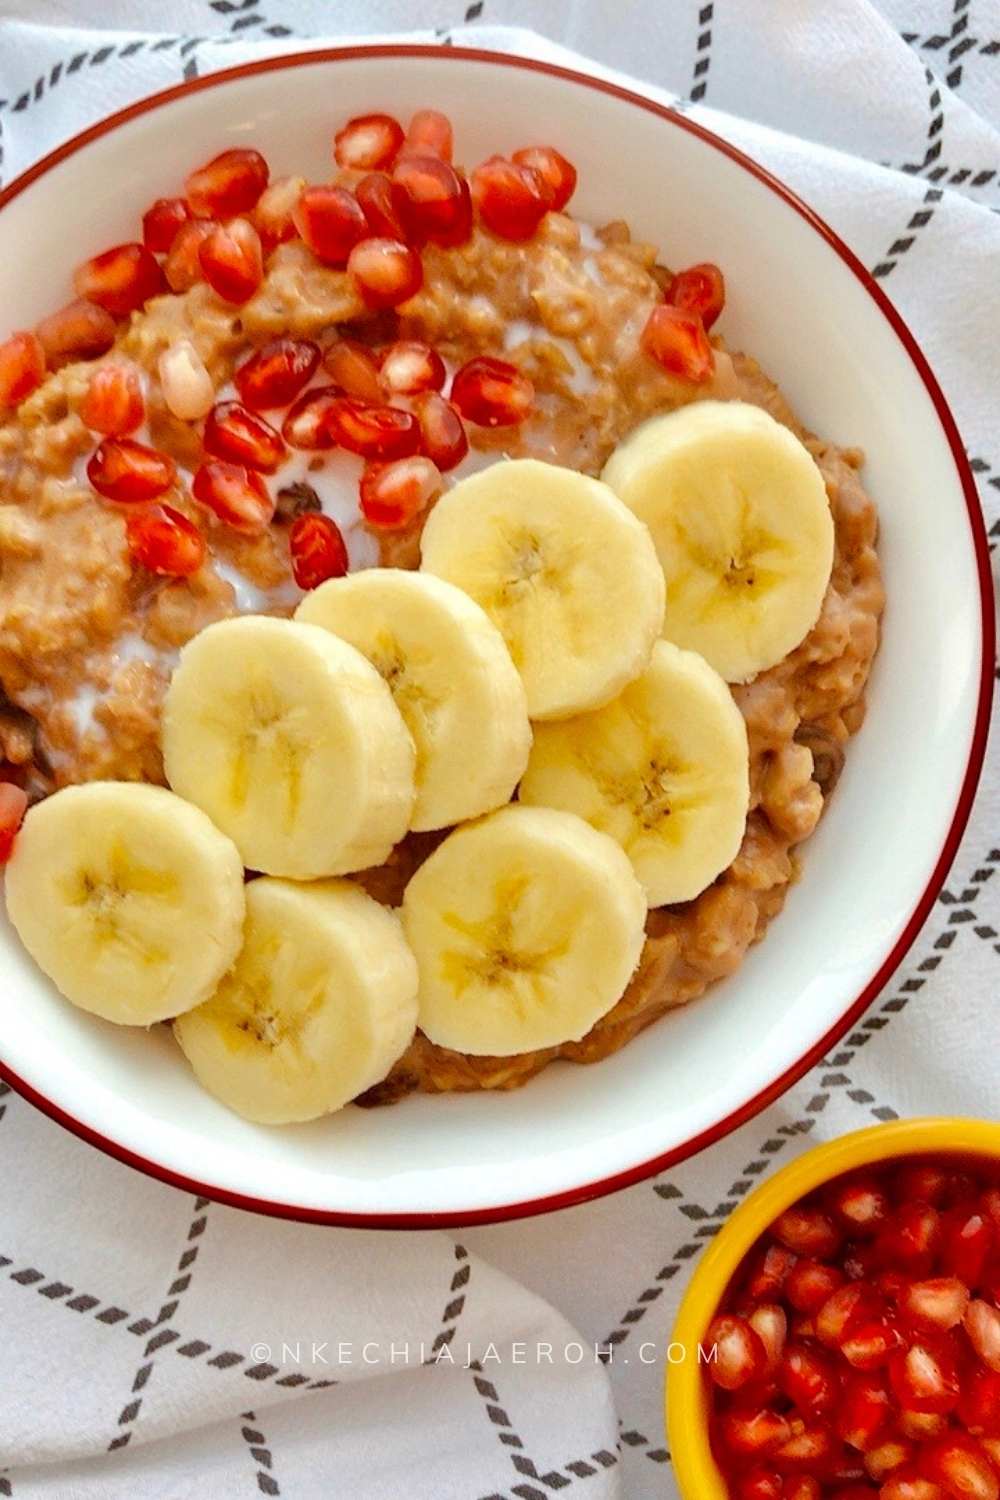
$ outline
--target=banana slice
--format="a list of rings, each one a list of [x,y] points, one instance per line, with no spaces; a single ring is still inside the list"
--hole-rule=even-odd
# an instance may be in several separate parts
[[[348,881],[325,881],[307,885],[264,877],[248,885],[245,943],[238,960],[210,1000],[175,1021],[174,1033],[201,1084],[228,1107],[253,1122],[279,1124],[310,1120],[336,1110],[384,1077],[412,1039],[416,1024],[417,967],[404,939],[398,917]]]
[[[622,996],[643,948],[646,904],[642,890],[621,847],[572,814],[545,808],[510,806],[452,833],[414,874],[403,896],[403,927],[420,969],[419,1026],[433,1043],[472,1055],[507,1055],[528,1052],[581,1038]]]
[[[416,801],[410,826],[419,832],[452,826],[508,803],[526,764],[532,738],[524,688],[500,633],[480,607],[457,587],[433,576],[396,569],[371,569],[327,582],[306,596],[296,613],[296,619],[327,628],[362,652],[385,679],[416,746]]]
[[[167,778],[178,793],[204,810],[234,841],[248,867],[270,874],[311,878],[347,873],[382,863],[408,829],[414,798],[414,747],[383,678],[356,649],[317,626],[249,614],[208,626],[185,647],[165,698],[162,747]]]
[[[460,482],[437,503],[426,523],[421,541],[423,570],[451,581],[473,597],[497,625],[525,684],[531,719],[561,718],[607,702],[644,669],[663,622],[664,584],[649,533],[602,482],[571,470],[533,460],[502,461]]]
[[[745,682],[780,661],[801,642],[817,620],[832,568],[834,531],[823,479],[809,452],[791,431],[757,406],[740,402],[699,401],[644,423],[612,454],[601,477],[650,529],[667,581],[665,636],[679,645],[700,652],[728,682]]]
[[[743,839],[749,803],[748,743],[745,722],[725,682],[703,658],[663,640],[656,645],[648,670],[604,708],[568,721],[537,726],[529,765],[518,792],[521,803],[560,808],[578,815],[623,846],[652,907],[694,899],[734,860]]]
[[[202,1003],[240,952],[244,911],[243,865],[234,844],[215,828],[203,812],[163,788],[139,783],[94,782],[58,791],[28,811],[6,873],[7,913],[25,948],[66,998],[81,1008],[117,1024],[150,1025]]]

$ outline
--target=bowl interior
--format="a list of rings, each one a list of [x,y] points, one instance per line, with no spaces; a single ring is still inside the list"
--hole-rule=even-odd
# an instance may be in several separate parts
[[[77,1121],[166,1172],[283,1208],[334,1213],[462,1216],[583,1190],[682,1145],[745,1106],[820,1041],[884,964],[924,893],[949,832],[971,754],[981,662],[980,581],[961,481],[933,402],[898,335],[848,266],[808,221],[744,167],[696,136],[629,101],[549,73],[435,51],[427,56],[323,58],[224,80],[133,117],[48,170],[0,211],[0,301],[23,327],[65,299],[72,266],[87,254],[135,234],[138,214],[154,197],[175,191],[189,168],[227,146],[252,143],[267,152],[274,173],[329,174],[331,130],[351,114],[384,107],[401,116],[430,101],[457,121],[457,158],[467,163],[537,138],[560,146],[580,168],[576,215],[601,222],[622,216],[674,265],[710,258],[723,264],[731,293],[722,328],[733,346],[751,350],[781,383],[804,420],[824,436],[866,448],[866,478],[882,517],[881,550],[890,598],[865,727],[850,748],[844,775],[774,930],[734,977],[597,1067],[554,1066],[516,1095],[417,1097],[380,1112],[352,1109],[314,1125],[264,1131],[232,1116],[199,1089],[165,1030],[136,1034],[87,1018],[60,1000],[1,922],[0,1056],[10,1070]],[[906,814],[899,800],[900,771],[906,766]]]

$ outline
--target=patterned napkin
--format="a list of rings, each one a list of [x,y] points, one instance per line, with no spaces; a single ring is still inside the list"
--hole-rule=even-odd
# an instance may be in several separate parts
[[[768,1171],[818,1139],[900,1113],[996,1114],[998,1071],[994,993],[1000,970],[998,763],[994,749],[968,835],[938,906],[895,979],[841,1046],[769,1111],[681,1168],[587,1208],[462,1235],[343,1232],[274,1222],[191,1198],[134,1173],[78,1142],[0,1086],[0,1495],[66,1500],[271,1495],[399,1500],[543,1500],[566,1491],[599,1500],[674,1495],[661,1422],[662,1366],[670,1320],[694,1258],[734,1204]],[[552,57],[672,98],[783,177],[842,233],[896,301],[934,364],[959,420],[992,530],[1000,536],[1000,465],[996,395],[1000,382],[1000,8],[995,0],[632,0],[626,8],[597,0],[394,0],[206,0],[103,0],[98,30],[86,0],[0,0],[0,172],[4,181],[85,124],[150,91],[260,53],[419,26],[418,38]]]

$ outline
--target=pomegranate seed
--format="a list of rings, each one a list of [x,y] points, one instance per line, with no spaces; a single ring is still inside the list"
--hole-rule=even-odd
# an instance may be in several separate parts
[[[386,173],[376,172],[367,175],[358,182],[355,188],[355,195],[364,212],[371,234],[400,241],[406,241],[407,232],[394,205],[391,179]]]
[[[969,1302],[969,1292],[964,1283],[953,1276],[907,1283],[901,1291],[898,1304],[901,1312],[915,1326],[926,1329],[951,1329],[961,1322]]]
[[[405,140],[405,151],[414,154],[430,154],[450,163],[453,153],[453,133],[451,124],[447,116],[433,109],[416,111],[409,125]]]
[[[825,1424],[819,1423],[809,1426],[797,1420],[792,1423],[792,1436],[774,1450],[770,1455],[777,1468],[815,1468],[822,1465],[832,1457],[835,1447],[833,1434]]]
[[[151,252],[141,243],[129,243],[114,247],[82,264],[74,274],[74,289],[79,296],[103,308],[115,318],[124,317],[143,305],[146,300],[164,290],[164,276],[159,264]]]
[[[897,1329],[883,1319],[862,1324],[841,1341],[840,1349],[843,1356],[855,1369],[872,1370],[886,1364],[890,1356],[902,1346],[903,1340]]]
[[[179,230],[192,216],[186,199],[179,197],[157,199],[145,213],[142,220],[143,232],[143,243],[148,251],[158,254],[166,254],[170,249]]]
[[[1000,1311],[981,1299],[974,1299],[969,1304],[964,1316],[964,1329],[978,1358],[992,1370],[1000,1372]]]
[[[256,229],[248,219],[236,218],[223,225],[218,225],[199,246],[199,260],[205,279],[216,293],[228,302],[240,305],[254,295],[263,280],[263,255],[260,237]]]
[[[177,577],[186,577],[198,571],[205,559],[206,545],[201,531],[188,517],[167,504],[156,504],[128,514],[126,521],[126,537],[132,562],[157,575]]]
[[[810,1475],[789,1476],[782,1492],[783,1500],[821,1500],[822,1489],[819,1480]],[[837,1492],[841,1500],[843,1492]],[[839,1500],[835,1495],[834,1500]]]
[[[747,1294],[755,1300],[773,1300],[782,1294],[792,1270],[798,1258],[782,1245],[769,1245],[764,1249],[758,1250],[750,1260],[746,1286]]]
[[[436,392],[430,392],[418,399],[417,412],[421,434],[421,451],[432,460],[441,472],[447,472],[456,467],[467,454],[469,445],[464,426],[455,407]]]
[[[877,1294],[868,1284],[861,1282],[851,1282],[841,1287],[826,1300],[816,1315],[817,1338],[827,1346],[837,1347],[858,1328],[863,1324],[878,1318],[884,1309]]]
[[[575,167],[553,147],[547,146],[523,148],[512,153],[512,160],[515,164],[527,167],[535,171],[541,179],[549,195],[549,207],[557,212],[562,210],[573,194],[577,181],[577,173]]]
[[[903,1203],[917,1201],[937,1206],[943,1202],[949,1187],[949,1174],[944,1168],[933,1163],[914,1162],[903,1166],[894,1177],[897,1202]]]
[[[947,1495],[959,1500],[997,1500],[1000,1495],[1000,1480],[979,1444],[969,1435],[954,1433],[937,1441],[922,1453],[919,1462],[919,1470],[927,1478],[940,1484]]]
[[[228,218],[251,211],[269,183],[269,169],[264,157],[256,149],[234,148],[225,151],[189,175],[185,184],[187,198],[194,215],[203,218]]]
[[[876,1243],[876,1252],[882,1261],[897,1269],[905,1269],[918,1276],[925,1276],[931,1271],[941,1236],[941,1220],[937,1210],[928,1203],[916,1201],[902,1204],[889,1221],[880,1231]]]
[[[334,137],[334,152],[336,163],[347,170],[370,171],[391,165],[403,143],[404,135],[401,125],[391,116],[376,113],[351,119]]]
[[[816,1336],[815,1318],[799,1313],[792,1318],[789,1327],[790,1335],[798,1341],[815,1340]]]
[[[445,365],[437,352],[425,343],[414,341],[399,341],[389,346],[383,353],[380,362],[381,380],[391,393],[409,395],[424,391],[441,391],[446,379]]]
[[[961,1421],[970,1432],[1000,1438],[1000,1374],[990,1369],[981,1369],[974,1372],[964,1383],[957,1409]]]
[[[686,269],[677,274],[667,290],[666,301],[671,305],[699,316],[706,331],[712,327],[721,313],[725,303],[725,286],[722,273],[718,266],[711,263],[702,263]]]
[[[299,515],[293,522],[288,539],[294,577],[299,587],[305,590],[314,589],[328,579],[344,576],[348,570],[348,554],[342,534],[336,524],[322,513],[313,512]]]
[[[850,1280],[863,1280],[873,1281],[878,1269],[879,1261],[874,1242],[870,1240],[864,1242],[852,1241],[843,1248],[842,1264],[846,1274]]]
[[[840,1393],[840,1381],[832,1361],[824,1354],[802,1345],[790,1343],[785,1348],[778,1377],[780,1388],[804,1415],[829,1412],[836,1403]]]
[[[532,167],[517,164],[494,154],[472,172],[471,187],[473,201],[483,222],[498,236],[511,241],[526,241],[535,234],[542,219],[548,211],[550,200],[542,178]]]
[[[17,835],[27,809],[27,794],[22,788],[8,781],[0,782],[0,865],[6,864],[12,855]]]
[[[171,413],[181,421],[196,421],[206,416],[215,402],[215,387],[208,370],[193,343],[188,339],[180,339],[173,342],[159,353],[158,370],[164,402]]]
[[[192,488],[195,498],[212,511],[217,517],[235,530],[247,534],[259,534],[266,530],[273,516],[275,505],[260,474],[244,466],[225,462],[211,461],[202,465],[195,475]]]
[[[335,446],[337,441],[329,420],[334,404],[340,397],[336,386],[313,388],[300,398],[289,410],[282,425],[282,436],[290,446],[300,449],[327,449]]]
[[[988,1457],[995,1468],[1000,1472],[1000,1438],[984,1436],[980,1436],[978,1440],[981,1447]]]
[[[889,1377],[894,1392],[901,1406],[912,1410],[938,1414],[950,1412],[956,1405],[961,1392],[953,1346],[946,1342],[947,1335],[920,1335],[908,1349],[896,1351],[889,1359]]]
[[[252,211],[252,220],[259,233],[265,253],[294,237],[296,233],[293,212],[307,184],[305,178],[297,176],[286,176],[271,183],[261,195]]]
[[[34,333],[22,331],[15,333],[0,345],[0,408],[17,406],[40,385],[45,373],[45,352],[39,339]]]
[[[385,396],[378,365],[372,351],[366,346],[354,340],[339,339],[327,346],[323,354],[324,367],[342,393],[367,403],[378,405],[383,404]]]
[[[996,1230],[1000,1231],[1000,1189],[992,1187],[985,1190],[980,1197],[980,1206],[984,1215],[993,1225]]]
[[[883,1378],[875,1373],[850,1374],[844,1385],[836,1416],[836,1431],[843,1441],[862,1453],[872,1446],[877,1435],[881,1432],[891,1413],[891,1401],[888,1389]]]
[[[970,1288],[978,1286],[994,1247],[995,1231],[991,1221],[975,1210],[956,1209],[949,1212],[944,1218],[940,1259],[941,1270],[958,1278]]]
[[[669,373],[696,384],[704,383],[710,380],[714,371],[714,354],[700,319],[697,315],[665,304],[659,304],[653,308],[640,337],[640,346],[643,352]]]
[[[792,1306],[806,1313],[816,1313],[822,1305],[844,1282],[844,1274],[836,1267],[827,1265],[812,1259],[806,1258],[797,1262],[788,1273],[785,1285],[785,1295]]]
[[[743,1318],[730,1315],[724,1315],[714,1319],[707,1330],[704,1347],[715,1354],[707,1366],[710,1377],[717,1386],[727,1390],[736,1390],[761,1375],[766,1363],[766,1355],[762,1341]]]
[[[344,188],[320,185],[307,187],[301,195],[292,215],[295,226],[308,247],[323,263],[335,266],[345,266],[353,246],[368,235],[368,223],[363,210],[354,195]]]
[[[233,379],[244,405],[254,411],[288,406],[311,378],[319,362],[320,352],[315,342],[279,337],[268,342],[255,352],[235,371]]]
[[[833,1491],[829,1492],[830,1500],[876,1500],[877,1492],[871,1485],[860,1483],[839,1487]],[[822,1492],[817,1483],[815,1494],[819,1497]]]
[[[329,414],[330,429],[341,446],[366,458],[384,460],[407,457],[416,452],[420,443],[420,430],[416,418],[410,413],[388,405],[369,405],[357,399],[344,396],[332,404]]]
[[[360,482],[360,507],[366,521],[381,530],[403,529],[418,515],[424,511],[432,498],[441,492],[442,484],[440,472],[428,457],[410,456],[385,464],[373,464],[366,467]],[[758,1328],[757,1333],[766,1344],[763,1334]]]
[[[777,1412],[764,1408],[749,1411],[735,1410],[727,1411],[721,1419],[720,1434],[725,1445],[732,1453],[742,1458],[762,1458],[791,1437],[792,1429],[786,1417]]]
[[[423,268],[419,253],[400,241],[384,238],[367,238],[358,242],[351,251],[348,261],[348,272],[353,277],[366,304],[374,308],[394,307],[408,300],[418,292],[423,282]]]
[[[215,457],[265,472],[273,472],[285,457],[287,450],[279,432],[261,417],[234,400],[217,404],[207,416],[203,438],[205,451]]]
[[[393,207],[405,230],[404,238],[417,243],[427,240],[442,246],[455,246],[468,240],[472,227],[472,207],[468,185],[447,162],[435,155],[404,155],[397,162],[392,177],[392,197]]]
[[[769,1375],[775,1371],[781,1358],[787,1336],[787,1316],[785,1310],[777,1304],[760,1304],[750,1313],[747,1320],[752,1328],[759,1336],[764,1346],[767,1358],[764,1374]],[[441,485],[440,476],[435,469],[434,480],[439,492]],[[402,461],[409,463],[425,463],[430,461],[420,459]]]
[[[129,438],[107,438],[102,442],[88,461],[86,472],[91,485],[103,497],[117,502],[132,503],[154,499],[171,487],[177,477],[174,460],[165,454]]]
[[[782,1500],[785,1494],[782,1478],[777,1472],[761,1468],[756,1468],[736,1480],[734,1492],[735,1500]]]
[[[889,1214],[889,1197],[874,1177],[859,1175],[836,1183],[826,1195],[827,1205],[835,1220],[852,1234],[863,1238],[876,1232]],[[704,318],[706,328],[711,325]]]
[[[451,388],[451,400],[465,419],[489,428],[517,424],[530,414],[534,401],[533,383],[512,364],[487,356],[480,356],[468,361],[454,376]]]
[[[213,221],[200,219],[190,221],[181,227],[176,236],[165,261],[163,269],[169,287],[176,293],[181,293],[189,289],[202,279],[202,268],[200,258],[201,245],[210,238],[217,227]]]
[[[110,363],[95,370],[91,376],[80,410],[81,418],[89,429],[111,436],[126,436],[140,426],[145,416],[145,404],[138,372],[133,365],[121,363]]]
[[[880,1483],[913,1459],[915,1451],[913,1444],[899,1438],[888,1438],[865,1453],[865,1467],[870,1477]]]
[[[96,358],[110,349],[116,336],[116,327],[110,313],[81,297],[41,321],[35,331],[44,352],[48,368],[56,369],[71,361]]]
[[[946,1500],[945,1493],[937,1483],[924,1477],[915,1469],[895,1474],[879,1490],[879,1500]]]
[[[899,1425],[901,1433],[906,1437],[921,1442],[939,1435],[948,1426],[948,1419],[946,1415],[939,1413],[920,1412],[905,1408],[899,1412]]]

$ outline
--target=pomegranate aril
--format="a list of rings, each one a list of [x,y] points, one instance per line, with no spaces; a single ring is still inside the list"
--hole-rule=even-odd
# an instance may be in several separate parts
[[[880,1231],[876,1241],[876,1252],[882,1262],[896,1269],[905,1269],[918,1276],[926,1276],[932,1268],[941,1237],[941,1219],[936,1209],[926,1202],[915,1201],[901,1204]]]
[[[280,337],[268,342],[250,356],[234,373],[233,379],[244,405],[253,410],[264,410],[290,405],[313,375],[320,359],[320,348],[311,341]]]
[[[640,337],[640,346],[643,352],[669,373],[695,384],[701,384],[711,380],[714,370],[714,352],[698,315],[664,304],[654,306]]]
[[[307,392],[292,406],[286,415],[281,429],[284,440],[292,447],[307,450],[328,449],[336,446],[336,439],[329,422],[330,414],[340,396],[336,386],[314,388]]]
[[[841,1235],[829,1216],[819,1209],[798,1205],[786,1210],[772,1225],[770,1232],[774,1238],[798,1255],[823,1259],[834,1254],[841,1244]]]
[[[479,356],[469,361],[458,370],[453,378],[450,395],[452,401],[466,420],[491,428],[516,424],[524,420],[532,410],[535,393],[533,383],[512,364],[489,356]]]
[[[81,418],[89,429],[111,436],[123,436],[132,432],[141,425],[145,415],[145,405],[139,374],[135,367],[124,363],[109,363],[95,370],[91,376],[80,410]]]
[[[1000,1480],[987,1456],[976,1440],[964,1434],[954,1433],[936,1441],[919,1456],[918,1469],[927,1478],[940,1484],[946,1495],[957,1500],[997,1500],[1000,1495]]]
[[[889,1300],[897,1302],[906,1293],[911,1281],[901,1272],[889,1270],[876,1271],[873,1283],[877,1291],[883,1296]]]
[[[743,1318],[731,1315],[723,1315],[714,1319],[707,1330],[702,1346],[710,1353],[707,1367],[710,1377],[715,1384],[725,1390],[737,1390],[762,1374],[766,1364],[766,1354],[762,1341]]]
[[[258,231],[265,253],[295,236],[296,230],[293,218],[293,212],[306,185],[306,179],[298,176],[286,176],[271,183],[262,194],[253,209],[251,219]]]
[[[852,1236],[865,1237],[875,1233],[889,1214],[889,1201],[887,1193],[875,1177],[860,1174],[835,1183],[825,1196],[826,1205],[836,1221]],[[703,317],[706,328],[710,326],[709,320]]]
[[[110,313],[81,297],[42,320],[37,326],[35,332],[44,352],[48,368],[57,369],[71,361],[96,358],[111,348],[116,336],[116,325]]]
[[[706,331],[712,327],[722,312],[725,302],[725,287],[723,275],[719,267],[711,263],[702,263],[682,270],[674,278],[666,291],[666,300],[670,305],[698,315]]]
[[[939,1413],[920,1412],[904,1408],[898,1413],[898,1425],[903,1436],[918,1442],[923,1442],[940,1435],[948,1425],[948,1419],[946,1415]]]
[[[512,160],[515,164],[531,168],[540,176],[549,197],[549,207],[557,212],[563,209],[575,190],[577,179],[576,169],[565,157],[551,146],[537,146],[520,149],[512,153]]]
[[[540,175],[531,167],[517,164],[500,156],[492,156],[482,163],[473,171],[471,179],[472,198],[481,219],[492,232],[509,241],[526,241],[535,234],[550,205],[549,195]]]
[[[426,391],[441,391],[446,379],[446,368],[439,354],[427,344],[417,341],[397,341],[384,350],[381,356],[379,369],[382,382],[390,393],[408,395]]]
[[[810,1314],[817,1312],[822,1305],[844,1282],[844,1274],[839,1268],[808,1258],[803,1258],[796,1262],[788,1273],[784,1288],[784,1294],[793,1307]]]
[[[372,404],[383,404],[385,396],[378,365],[372,351],[366,346],[354,340],[339,339],[326,347],[323,353],[323,365],[342,393]]]
[[[993,1225],[995,1230],[1000,1231],[1000,1188],[990,1187],[982,1193],[979,1201],[981,1209],[984,1215]]]
[[[289,536],[289,546],[294,578],[299,587],[305,590],[314,589],[328,579],[345,576],[349,563],[345,542],[337,525],[328,517],[318,512],[300,514],[292,523]]]
[[[840,1393],[840,1379],[833,1362],[823,1353],[799,1344],[789,1343],[784,1350],[778,1374],[779,1387],[803,1414],[828,1412],[835,1406]]]
[[[295,226],[308,247],[325,265],[345,266],[353,246],[369,234],[367,219],[355,196],[344,187],[319,185],[306,187],[291,215]]]
[[[170,249],[180,229],[192,217],[188,202],[181,196],[157,199],[142,217],[143,242],[147,250],[157,254],[166,254]]]
[[[936,1414],[945,1414],[956,1406],[961,1392],[953,1346],[941,1335],[920,1335],[908,1348],[894,1353],[889,1360],[889,1380],[899,1403],[904,1408]]]
[[[978,1358],[992,1370],[1000,1372],[1000,1310],[981,1299],[974,1299],[969,1304],[964,1316],[963,1325],[967,1336]]]
[[[423,268],[419,254],[407,245],[394,239],[372,237],[359,241],[350,252],[347,267],[367,305],[374,308],[394,307],[408,300],[420,290],[423,282]]]
[[[449,163],[452,159],[453,147],[453,133],[450,120],[441,112],[431,109],[423,109],[414,114],[407,129],[404,148],[408,153],[419,154],[429,153]]]
[[[7,864],[13,852],[17,835],[27,809],[27,795],[23,789],[9,781],[1,781],[0,786],[0,865]]]
[[[400,123],[389,115],[376,113],[351,119],[334,137],[334,157],[339,166],[349,170],[370,171],[391,165],[403,143],[404,133]]]
[[[790,1438],[792,1433],[791,1425],[785,1416],[767,1408],[746,1411],[733,1409],[726,1412],[720,1421],[720,1435],[725,1446],[729,1452],[742,1458],[760,1458],[765,1456]]]
[[[764,1346],[767,1358],[764,1374],[769,1375],[775,1371],[781,1359],[787,1336],[787,1315],[784,1308],[776,1304],[761,1304],[750,1312],[747,1319],[750,1326],[759,1336]],[[438,489],[440,489],[440,477],[435,469]],[[408,462],[424,463],[428,460],[419,459]]]
[[[753,1299],[771,1300],[781,1294],[798,1259],[791,1251],[780,1245],[770,1245],[754,1254],[750,1262],[746,1282],[746,1293]]]
[[[186,515],[166,504],[155,504],[129,513],[126,519],[126,538],[132,562],[159,576],[186,577],[197,571],[204,561],[206,552],[205,540],[200,530]]]
[[[978,1287],[994,1247],[995,1231],[992,1221],[976,1210],[954,1209],[946,1214],[943,1222],[940,1261],[941,1270],[960,1279],[971,1289]]]
[[[472,227],[472,208],[468,185],[447,162],[435,155],[405,155],[398,160],[392,175],[392,199],[394,211],[403,225],[405,239],[415,242],[430,241],[442,246],[454,246],[468,240]]]
[[[198,247],[199,260],[204,277],[215,292],[226,301],[236,304],[242,304],[251,298],[259,287],[263,278],[263,254],[260,236],[251,222],[245,218],[236,218],[225,224],[217,225]]]
[[[880,1262],[876,1251],[874,1239],[863,1241],[852,1241],[844,1247],[841,1258],[841,1263],[846,1274],[850,1280],[865,1280],[873,1284],[877,1275]]]
[[[428,458],[419,455],[399,459],[392,463],[368,465],[360,480],[360,509],[366,520],[377,529],[392,530],[404,528],[418,515],[422,513],[433,498],[442,491],[441,473]],[[772,1367],[771,1359],[766,1359],[761,1374]],[[764,1344],[763,1334],[758,1334]]]
[[[987,1369],[980,1369],[965,1378],[957,1409],[958,1416],[969,1432],[1000,1438],[1000,1373]]]
[[[234,529],[246,534],[259,534],[266,530],[274,513],[274,503],[260,474],[246,466],[211,460],[201,466],[194,477],[192,492],[197,500],[208,508],[222,521]]]
[[[734,1480],[733,1494],[736,1500],[784,1500],[784,1490],[782,1476],[775,1471],[758,1467]]]
[[[174,341],[161,351],[158,361],[158,370],[164,402],[171,413],[181,421],[196,421],[206,416],[215,402],[215,387],[205,363],[190,339],[179,339]]]
[[[188,290],[203,278],[200,256],[201,246],[214,232],[218,226],[211,220],[195,219],[180,228],[168,253],[163,268],[166,280],[171,290],[178,294]]]
[[[368,459],[385,460],[407,457],[417,452],[420,444],[420,430],[416,418],[410,413],[389,405],[375,406],[345,395],[332,404],[329,415],[330,429],[339,445]]]
[[[845,1383],[836,1414],[835,1423],[837,1433],[849,1446],[861,1452],[870,1448],[888,1420],[892,1409],[891,1399],[886,1383],[879,1374],[850,1374]]]
[[[281,434],[262,417],[234,400],[217,404],[207,416],[203,437],[204,451],[216,457],[265,472],[274,472],[287,453]]]
[[[796,1313],[792,1318],[789,1325],[790,1336],[798,1341],[814,1340],[817,1338],[815,1320],[812,1316],[802,1313]]]
[[[918,1201],[937,1206],[943,1202],[949,1188],[949,1173],[941,1166],[927,1162],[913,1162],[903,1166],[894,1176],[894,1186],[896,1201],[901,1204]]]
[[[269,171],[265,158],[254,149],[235,148],[223,152],[189,175],[185,184],[187,199],[195,215],[204,218],[227,218],[247,212],[254,207],[268,183]]]
[[[832,1347],[839,1347],[843,1340],[864,1323],[879,1317],[884,1307],[877,1293],[866,1282],[850,1282],[839,1288],[825,1301],[816,1314],[816,1324],[817,1336],[821,1342]]]
[[[91,485],[103,497],[120,503],[134,503],[154,499],[170,488],[176,477],[176,468],[173,459],[165,454],[129,438],[107,438],[102,442],[88,461],[86,472]]]
[[[913,1459],[915,1451],[914,1444],[899,1437],[890,1437],[877,1444],[866,1452],[864,1458],[865,1467],[870,1477],[880,1483]]]
[[[969,1292],[967,1286],[953,1275],[926,1280],[906,1283],[899,1292],[898,1309],[910,1323],[919,1328],[948,1330],[961,1322],[969,1302]]]
[[[872,1485],[861,1483],[852,1483],[828,1492],[830,1500],[876,1500],[878,1492]],[[818,1497],[823,1493],[817,1483],[816,1496]]]
[[[812,1476],[805,1475],[789,1476],[782,1491],[782,1500],[821,1500],[822,1488],[819,1480]]]
[[[420,427],[421,451],[432,460],[441,472],[448,472],[459,464],[468,452],[468,438],[461,418],[455,407],[437,392],[429,392],[416,399],[415,407]]]
[[[769,1454],[777,1469],[800,1468],[813,1469],[823,1466],[832,1456],[835,1450],[835,1441],[831,1429],[823,1423],[808,1425],[796,1420],[792,1424],[792,1435]]]
[[[385,172],[375,172],[367,175],[358,182],[355,188],[355,195],[364,213],[370,232],[375,235],[401,241],[406,241],[407,231],[394,204],[391,178]]]
[[[103,308],[114,317],[123,318],[138,308],[149,298],[164,290],[164,277],[158,261],[143,244],[128,243],[114,247],[79,266],[74,275],[74,289],[79,296]]]
[[[897,1329],[884,1319],[862,1324],[846,1336],[840,1343],[840,1352],[850,1365],[860,1370],[872,1370],[885,1365],[892,1354],[902,1346],[903,1340]]]
[[[18,331],[0,345],[0,408],[15,407],[36,389],[44,378],[46,365],[45,352],[37,336],[30,331]]]
[[[879,1500],[946,1500],[945,1493],[937,1483],[924,1477],[915,1469],[908,1470],[892,1475],[879,1491]]]

